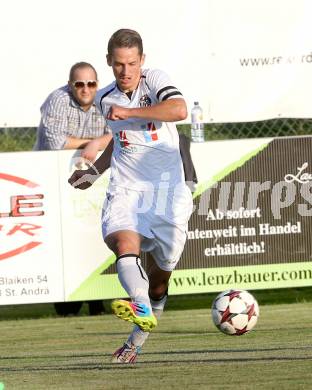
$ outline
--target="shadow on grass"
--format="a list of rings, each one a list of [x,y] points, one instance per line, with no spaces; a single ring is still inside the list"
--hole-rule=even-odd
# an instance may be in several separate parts
[[[300,361],[312,361],[312,356],[303,357],[289,356],[270,356],[266,357],[248,357],[244,358],[240,357],[234,358],[233,357],[229,358],[216,359],[212,358],[200,359],[175,359],[170,360],[166,359],[158,360],[141,361],[134,364],[98,363],[85,363],[62,365],[51,366],[49,362],[49,366],[33,367],[34,366],[12,367],[0,367],[0,372],[38,372],[47,371],[51,372],[58,371],[75,371],[98,370],[134,369],[139,369],[140,367],[144,367],[152,365],[166,365],[170,362],[170,365],[179,365],[185,363],[188,365],[196,365],[206,363],[212,364],[241,363],[264,362],[270,362],[279,361],[283,362]]]
[[[299,351],[312,350],[312,344],[311,346],[295,347],[283,347],[261,348],[256,348],[218,349],[189,350],[156,351],[154,352],[144,352],[143,355],[146,356],[165,355],[163,356],[180,355],[191,355],[208,354],[215,353],[213,354],[224,353],[247,353],[270,352],[293,351]],[[103,353],[85,354],[74,354],[38,355],[16,356],[3,356],[0,358],[0,362],[7,360],[39,360],[46,359],[53,363],[55,359],[69,359],[92,358],[110,357],[112,353]],[[309,359],[312,359],[312,355],[309,357],[303,357]],[[302,357],[293,357],[297,359],[301,359]],[[0,367],[0,371],[5,368]],[[234,360],[239,360],[240,358]]]

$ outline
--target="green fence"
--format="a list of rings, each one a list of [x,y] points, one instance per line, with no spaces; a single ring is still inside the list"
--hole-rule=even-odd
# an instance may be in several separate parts
[[[252,122],[224,123],[217,123],[205,124],[205,140],[239,139],[244,138],[274,137],[291,136],[312,135],[312,119],[286,119],[275,119],[262,121]],[[27,151],[32,150],[36,136],[36,128],[32,127],[27,127],[11,128],[0,128],[0,152],[11,151]],[[178,125],[178,131],[190,136],[190,125],[186,124],[182,125]]]

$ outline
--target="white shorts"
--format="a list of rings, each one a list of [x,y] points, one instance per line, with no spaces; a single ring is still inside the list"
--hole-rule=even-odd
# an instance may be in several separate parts
[[[107,192],[102,214],[102,230],[103,238],[114,232],[122,230],[128,230],[137,232],[143,237],[140,249],[144,252],[150,252],[158,266],[163,270],[168,271],[172,271],[179,260],[185,245],[188,221],[192,212],[193,206],[191,190],[184,184],[176,186],[174,190],[163,189],[156,192],[136,191],[120,187],[115,187]]]

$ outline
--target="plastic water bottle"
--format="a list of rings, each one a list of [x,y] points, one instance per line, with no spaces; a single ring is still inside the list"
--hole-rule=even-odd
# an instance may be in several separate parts
[[[191,137],[193,142],[203,142],[205,141],[204,136],[204,128],[203,117],[203,113],[202,109],[197,101],[195,101],[193,107],[191,111]]]

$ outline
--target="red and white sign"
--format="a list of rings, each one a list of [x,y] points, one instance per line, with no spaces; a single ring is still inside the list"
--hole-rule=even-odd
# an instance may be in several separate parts
[[[62,262],[61,230],[59,208],[59,182],[57,168],[57,154],[49,153],[30,153],[10,153],[0,154],[0,296],[0,302],[4,304],[46,302],[62,301],[64,297]]]

